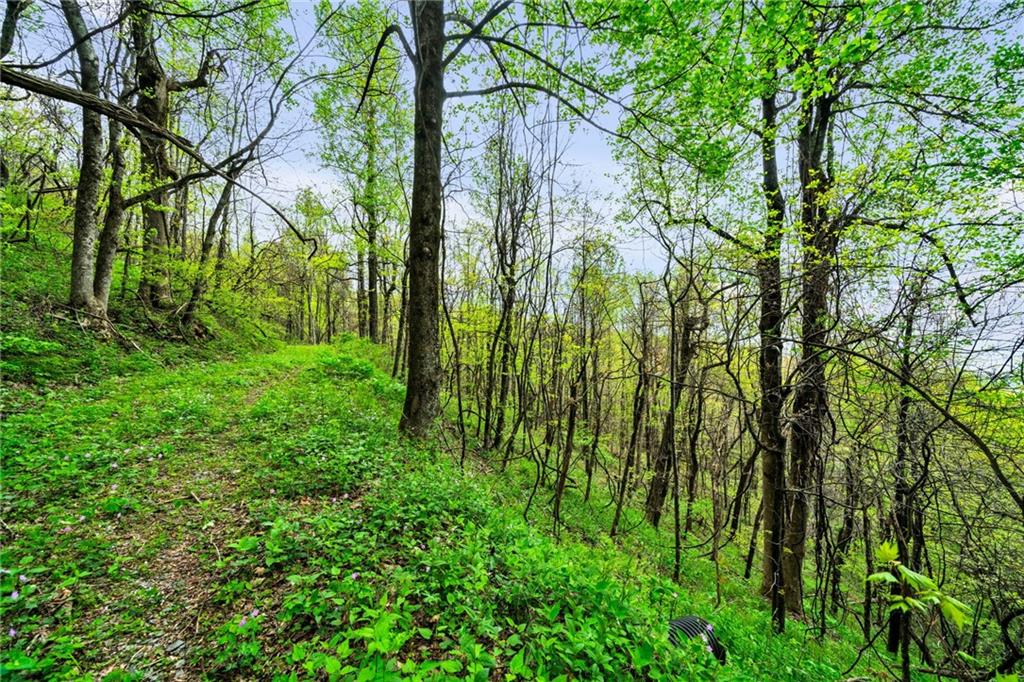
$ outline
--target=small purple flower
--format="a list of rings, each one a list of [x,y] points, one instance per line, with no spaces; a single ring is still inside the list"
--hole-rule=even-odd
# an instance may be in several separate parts
[[[252,618],[256,618],[260,615],[260,611],[255,608],[251,611],[250,615]]]
[[[711,645],[707,645],[707,647],[706,648],[709,653],[713,653],[713,648]]]
[[[335,496],[331,498],[331,502],[333,503],[337,503],[338,499],[336,496]]]
[[[350,577],[351,580],[358,580],[361,574],[357,571],[351,574]]]
[[[81,514],[78,517],[78,521],[81,522],[85,521],[86,519],[85,515]]]
[[[66,534],[71,532],[71,528],[68,526],[64,526],[59,532],[62,534]]]
[[[708,632],[713,634],[714,631],[713,626],[713,625],[709,623],[706,625],[706,629]]]
[[[272,495],[276,494],[276,489],[272,488],[269,491],[270,494]]]
[[[243,627],[247,624],[247,618],[244,614],[240,619],[239,623],[239,627]]]
[[[112,484],[110,488],[110,489],[112,492],[117,490],[118,487],[117,484]]]
[[[15,638],[17,635],[17,630],[12,627],[8,629],[8,634],[10,638]]]
[[[10,598],[13,600],[17,600],[19,597],[19,591],[15,590],[11,593]]]
[[[23,574],[19,574],[19,581],[23,584],[28,582],[28,577]]]

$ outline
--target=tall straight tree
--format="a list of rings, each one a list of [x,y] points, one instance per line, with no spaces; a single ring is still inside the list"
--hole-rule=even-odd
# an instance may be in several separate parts
[[[97,232],[96,208],[98,203],[102,178],[102,155],[103,139],[101,115],[96,111],[82,108],[81,162],[75,200],[71,287],[71,305],[92,314],[105,314],[98,305],[94,291],[94,257]],[[94,49],[89,31],[84,21],[79,4],[76,0],[61,0],[61,7],[74,42],[79,65],[81,87],[83,92],[98,97],[100,90],[99,61]]]
[[[414,29],[415,56],[414,169],[409,235],[408,356],[407,390],[400,425],[403,432],[414,437],[426,437],[438,412],[441,375],[439,352],[439,269],[442,209],[441,148],[443,126],[444,72],[443,48],[445,41],[443,0],[431,1],[416,0],[410,3]]]
[[[533,35],[537,26],[564,24],[566,19],[537,22],[544,7],[531,5],[524,21],[504,26],[501,35],[488,35],[483,30],[513,4],[508,0],[492,5],[476,23],[459,13],[445,14],[443,0],[411,0],[409,4],[413,38],[411,46],[399,25],[387,26],[375,48],[358,110],[364,105],[381,51],[391,35],[397,35],[414,66],[414,164],[408,252],[409,292],[407,303],[408,349],[407,389],[399,430],[415,439],[426,436],[438,414],[441,379],[439,328],[441,222],[443,210],[441,159],[445,99],[480,96],[511,90],[541,93],[563,102],[574,114],[590,120],[581,107],[542,81],[545,76],[559,83],[565,80],[585,95],[601,95],[597,90],[529,47],[509,38],[518,31],[522,36]],[[444,83],[446,71],[471,43],[483,44],[501,79],[495,86],[447,92]],[[446,34],[446,22],[464,27],[464,33]],[[518,67],[524,78],[514,78],[512,67]],[[446,55],[443,48],[451,41],[456,44]]]

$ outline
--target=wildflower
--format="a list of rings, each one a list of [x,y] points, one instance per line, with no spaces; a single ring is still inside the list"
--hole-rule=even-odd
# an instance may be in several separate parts
[[[78,521],[81,522],[85,521],[86,519],[85,515],[81,514],[78,517]]]
[[[270,494],[272,495],[276,494],[276,489],[272,488],[269,491]]]
[[[14,638],[17,636],[17,632],[15,628],[11,627],[8,631],[8,634],[10,638]]]
[[[28,582],[28,578],[24,574],[20,574],[19,577],[19,581],[23,584]]]
[[[711,645],[707,645],[707,647],[706,648],[709,653],[713,653],[713,648]]]
[[[68,526],[64,526],[59,532],[62,534],[66,534],[71,532],[71,528]]]
[[[118,464],[116,462],[112,462],[110,466],[111,469],[116,469],[118,468]]]
[[[240,620],[239,623],[239,627],[243,627],[246,625],[247,621],[247,616],[243,615]]]
[[[117,484],[112,484],[110,489],[111,489],[112,492],[117,490],[118,487]]]
[[[352,580],[357,580],[360,576],[360,574],[357,570],[357,572],[353,572],[350,576],[351,581]]]
[[[10,598],[13,600],[17,600],[19,597],[19,591],[15,590],[11,593]]]
[[[708,632],[713,634],[714,630],[713,629],[713,625],[709,623],[706,625],[706,629]]]
[[[250,615],[252,618],[256,618],[260,615],[260,611],[255,608],[251,611]]]

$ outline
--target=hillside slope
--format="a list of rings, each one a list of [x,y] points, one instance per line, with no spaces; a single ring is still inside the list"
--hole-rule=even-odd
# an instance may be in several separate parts
[[[565,535],[559,543],[524,521],[515,481],[459,465],[447,452],[415,449],[398,441],[395,429],[403,388],[374,366],[376,348],[352,340],[338,347],[292,347],[247,359],[150,370],[80,389],[52,392],[39,406],[8,417],[3,427],[2,580],[3,678],[182,679],[447,679],[837,679],[856,653],[853,644],[816,643],[795,627],[781,639],[767,635],[767,617],[755,599],[714,609],[714,586],[694,590],[708,567],[687,564],[687,590],[649,572],[649,565],[605,540],[584,544]],[[681,652],[668,646],[666,619],[689,611],[710,617],[729,649],[729,664],[721,667],[697,645]]]

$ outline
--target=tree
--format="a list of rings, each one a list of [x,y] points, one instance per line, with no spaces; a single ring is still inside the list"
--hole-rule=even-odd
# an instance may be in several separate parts
[[[98,302],[94,291],[95,243],[97,235],[96,212],[102,177],[102,157],[103,145],[102,120],[99,113],[88,109],[82,109],[81,161],[75,201],[73,248],[71,270],[71,305],[90,314],[105,316],[105,307]],[[61,7],[76,46],[82,91],[95,97],[100,95],[99,61],[78,3],[74,0],[62,0]],[[9,7],[8,12],[15,17],[18,10]]]
[[[507,37],[517,31],[533,36],[538,26],[567,23],[564,18],[553,20],[543,16],[541,7],[527,6],[527,19],[507,27],[501,36],[484,34],[485,28],[510,7],[510,0],[495,4],[475,23],[460,14],[445,14],[443,0],[431,2],[414,0],[410,3],[410,17],[413,29],[413,43],[410,47],[400,26],[392,24],[383,33],[373,53],[369,74],[360,103],[361,108],[382,48],[392,34],[398,36],[414,68],[414,169],[409,233],[408,368],[406,397],[400,428],[407,435],[421,439],[427,434],[439,411],[440,375],[438,322],[442,203],[441,144],[443,133],[443,103],[448,98],[480,96],[505,91],[539,92],[565,103],[575,114],[588,118],[584,110],[538,79],[512,80],[504,51],[528,60],[540,72],[527,74],[567,80],[587,94],[599,94],[595,89],[529,48]],[[445,91],[445,72],[470,43],[484,43],[503,78],[499,84],[481,89]],[[447,34],[445,28],[447,22],[465,26],[465,33]],[[450,41],[456,45],[445,56],[444,49]]]

